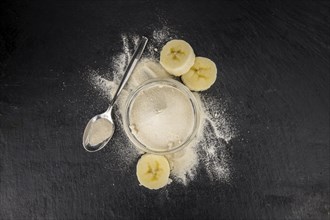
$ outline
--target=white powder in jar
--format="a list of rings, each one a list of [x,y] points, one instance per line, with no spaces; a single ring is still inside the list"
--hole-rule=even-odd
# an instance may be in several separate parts
[[[175,87],[167,85],[155,85],[139,92],[133,101],[129,115],[131,132],[143,145],[152,150],[165,150],[174,148],[180,145],[187,140],[192,133],[195,119],[193,107],[187,95]]]

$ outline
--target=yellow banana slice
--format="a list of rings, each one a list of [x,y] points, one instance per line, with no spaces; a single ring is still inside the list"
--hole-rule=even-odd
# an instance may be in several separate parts
[[[195,56],[194,52],[192,48],[187,42],[183,40],[179,40],[175,39],[170,41],[166,43],[162,50],[160,54],[160,63],[167,72],[171,74],[176,76],[180,76],[189,71],[189,70],[192,66],[194,64]]]
[[[163,156],[150,154],[144,154],[139,160],[137,164],[137,167],[136,172],[138,180],[140,184],[147,188],[152,189],[158,189],[163,187],[167,185],[169,181],[170,169],[169,163],[167,159]]]
[[[202,91],[207,89],[211,87],[215,82],[217,75],[217,69],[215,63],[209,59],[204,57],[197,57],[196,56],[194,65],[192,66],[188,72],[181,76],[181,78],[183,82],[190,90],[197,91]]]

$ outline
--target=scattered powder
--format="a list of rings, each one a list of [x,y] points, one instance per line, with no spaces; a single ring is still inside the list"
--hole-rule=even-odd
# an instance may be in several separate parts
[[[138,45],[139,41],[140,41],[140,37],[138,36],[132,36],[133,41],[134,45],[134,46]]]
[[[194,139],[193,143],[188,146],[184,149],[178,152],[172,154],[166,155],[169,161],[171,169],[171,173],[174,179],[178,181],[183,183],[185,186],[191,179],[192,181],[197,171],[196,170],[199,163],[199,160],[196,148],[197,147],[196,142]]]
[[[155,29],[152,34],[152,38],[150,38],[146,50],[148,58],[158,60],[159,58],[159,54],[165,42],[169,41],[169,40],[177,38],[177,34],[172,30],[166,26],[165,25],[160,29]]]
[[[114,72],[113,77],[113,81],[118,84],[120,81],[124,73],[125,69],[128,64],[132,54],[132,52],[129,45],[129,40],[126,34],[122,34],[121,36],[123,45],[122,48],[122,52],[118,54],[112,59],[112,64]]]
[[[213,97],[202,96],[201,99],[201,103],[204,103],[202,107],[203,107],[204,111],[203,111],[205,119],[211,124],[214,129],[214,132],[217,138],[223,140],[227,143],[233,138],[235,137],[236,132],[235,128],[231,125],[232,120],[230,116],[226,112],[227,109],[226,102],[220,99],[220,100]]]
[[[204,124],[201,128],[203,130],[199,133],[203,135],[197,138],[199,139],[199,146],[198,153],[201,161],[201,165],[203,166],[211,179],[216,180],[221,180],[225,182],[229,182],[231,177],[230,175],[232,171],[230,165],[229,155],[226,146],[231,139],[235,137],[235,128],[230,124],[231,120],[229,116],[225,114],[225,105],[213,98],[207,98],[203,96],[196,97],[200,100],[202,110],[201,113],[202,120]]]
[[[125,62],[128,63],[131,58],[131,55],[129,47],[129,43],[127,35],[123,34],[122,33],[123,49],[123,53],[125,56],[126,57]],[[119,63],[122,64],[122,63],[123,62]],[[123,70],[125,68],[124,66]]]
[[[201,125],[196,139],[188,146],[183,150],[166,156],[169,160],[172,169],[171,174],[173,179],[186,185],[193,180],[197,172],[197,168],[200,167],[204,169],[208,175],[210,179],[216,181],[229,182],[232,169],[230,165],[230,158],[227,151],[226,146],[231,139],[235,136],[235,129],[231,122],[231,118],[225,112],[225,108],[221,105],[224,103],[213,97],[205,97],[199,93],[194,93],[201,109]],[[117,102],[118,108],[116,123],[119,123],[119,130],[123,131],[123,126],[121,118],[125,109],[125,103],[129,94],[145,81],[150,79],[159,78],[173,78],[160,66],[154,53],[158,53],[167,40],[176,37],[169,28],[165,27],[153,32],[153,37],[148,44],[148,51],[143,55],[148,57],[143,58],[136,67],[126,86],[119,97]],[[99,75],[97,71],[91,70],[89,75],[89,79],[93,87],[99,90],[104,96],[110,100],[116,90],[133,51],[133,45],[135,48],[140,37],[129,35],[122,34],[123,48],[123,52],[114,57],[112,61],[112,65],[114,69],[114,76],[112,81],[108,80]],[[141,153],[131,145],[126,145],[129,143],[116,142],[113,144],[118,144],[120,150],[119,155],[121,160],[127,161],[127,164],[135,163],[138,157]],[[132,42],[132,49],[129,48],[128,42]],[[125,138],[125,133],[121,135]]]
[[[161,43],[163,43],[169,40],[170,40],[171,31],[168,27],[164,26],[163,27],[163,28],[158,30],[154,30],[153,33],[153,38],[156,42]]]
[[[90,81],[93,86],[97,89],[109,100],[111,100],[114,94],[115,90],[118,86],[118,84],[114,81],[110,81],[98,75],[98,72],[93,70],[94,71],[90,71]]]

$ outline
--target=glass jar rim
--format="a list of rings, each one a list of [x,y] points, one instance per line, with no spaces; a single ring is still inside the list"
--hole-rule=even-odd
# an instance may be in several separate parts
[[[130,94],[126,102],[124,114],[123,119],[124,130],[129,139],[133,144],[138,149],[148,153],[157,154],[161,155],[173,153],[185,148],[193,141],[197,134],[198,129],[200,124],[200,108],[196,99],[193,93],[185,86],[181,83],[176,80],[172,79],[151,79],[146,81]],[[165,149],[159,150],[151,149],[143,144],[133,135],[129,126],[130,125],[129,120],[129,115],[132,103],[138,94],[143,90],[150,88],[154,86],[158,86],[163,85],[171,86],[179,90],[185,94],[188,98],[191,104],[193,110],[194,120],[193,128],[191,134],[179,145],[173,148],[169,149]]]

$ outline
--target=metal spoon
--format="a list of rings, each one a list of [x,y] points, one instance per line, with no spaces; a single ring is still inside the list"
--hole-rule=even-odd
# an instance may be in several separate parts
[[[113,135],[115,129],[115,125],[112,118],[112,110],[115,103],[120,93],[124,87],[132,73],[142,54],[148,41],[147,37],[142,36],[142,38],[138,45],[138,46],[131,59],[125,72],[122,80],[106,112],[95,116],[89,121],[84,131],[83,138],[83,147],[89,152],[95,152],[102,149],[109,141]],[[101,129],[95,127],[99,126],[95,123],[98,121],[99,123],[102,122],[97,120],[102,120],[103,125],[108,129],[102,131],[105,137],[104,141],[101,137],[100,143],[95,143],[91,144],[91,139],[92,131],[95,133],[97,131],[92,129]]]

